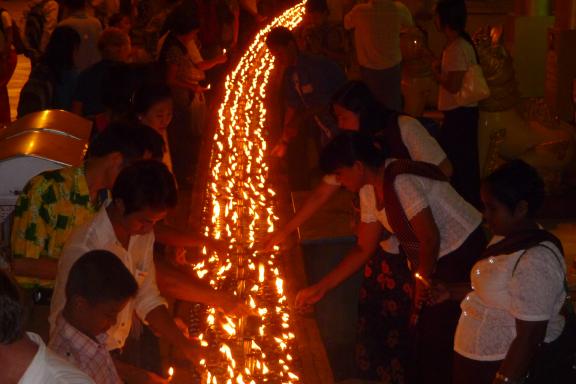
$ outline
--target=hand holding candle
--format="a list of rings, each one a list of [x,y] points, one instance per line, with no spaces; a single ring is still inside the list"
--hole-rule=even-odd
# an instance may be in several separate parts
[[[431,283],[425,278],[417,272],[414,275],[414,277],[422,283],[426,288],[430,288],[431,287]]]

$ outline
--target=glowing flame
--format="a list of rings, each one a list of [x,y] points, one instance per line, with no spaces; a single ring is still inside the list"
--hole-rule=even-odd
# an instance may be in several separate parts
[[[257,252],[264,235],[274,231],[278,218],[274,213],[276,192],[267,183],[269,168],[264,158],[268,147],[265,139],[267,110],[265,106],[266,91],[275,62],[265,44],[266,34],[276,26],[296,27],[302,20],[305,0],[298,5],[287,10],[259,32],[237,66],[226,78],[224,98],[218,112],[218,126],[214,133],[210,165],[210,177],[206,190],[204,235],[227,242],[230,252],[225,254],[202,248],[202,261],[193,266],[195,273],[216,289],[223,289],[239,298],[260,316],[260,323],[252,321],[255,316],[235,318],[228,317],[212,308],[207,309],[206,320],[207,330],[198,338],[201,344],[209,349],[213,346],[221,353],[203,357],[201,365],[206,368],[201,381],[206,384],[228,383],[234,384],[270,382],[291,383],[301,381],[289,365],[293,360],[289,316],[283,281],[274,254],[280,250],[274,246],[274,253]],[[223,369],[213,370],[209,367],[223,365]],[[267,327],[267,321],[277,325]],[[239,352],[245,355],[235,358]]]

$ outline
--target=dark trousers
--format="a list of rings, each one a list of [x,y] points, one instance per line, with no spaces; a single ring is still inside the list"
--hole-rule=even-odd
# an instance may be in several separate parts
[[[402,71],[401,64],[399,64],[390,68],[379,70],[372,69],[364,67],[360,67],[361,75],[362,79],[370,89],[374,95],[382,104],[388,108],[399,112],[402,111],[401,80]]]
[[[479,195],[480,185],[480,177],[478,147],[478,123],[479,113],[477,107],[461,107],[448,111],[444,111],[444,122],[441,134],[441,144],[453,166],[452,184],[457,192],[467,201],[476,207],[481,209],[481,204]]]
[[[421,310],[417,326],[414,359],[415,357],[415,370],[413,384],[451,384],[454,337],[455,332],[461,312],[460,302],[450,300],[433,306],[424,306]],[[480,225],[458,249],[446,255],[439,260],[433,278],[448,283],[468,282],[471,268],[480,257],[486,245],[486,237]]]
[[[499,368],[502,362],[501,360],[495,361],[481,361],[469,359],[457,353],[454,353],[453,368],[453,373],[452,384],[490,384],[492,383]]]

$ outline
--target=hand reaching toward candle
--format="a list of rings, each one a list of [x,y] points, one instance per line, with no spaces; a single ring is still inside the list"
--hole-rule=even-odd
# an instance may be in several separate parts
[[[281,141],[275,145],[271,152],[272,157],[282,158],[286,155],[287,151],[287,143],[283,141]]]
[[[265,240],[265,244],[263,250],[263,252],[271,252],[274,250],[274,246],[282,244],[286,239],[286,237],[290,234],[283,229],[279,230],[274,232]]]
[[[253,315],[257,315],[257,312],[244,303],[241,299],[236,296],[229,294],[221,294],[220,297],[221,302],[216,305],[221,309],[227,314],[232,316],[239,317]]]
[[[210,238],[204,238],[203,243],[207,248],[220,254],[225,254],[229,252],[229,245],[226,241]]]
[[[203,347],[202,347],[196,342],[192,340],[186,339],[186,341],[179,344],[178,347],[185,357],[187,359],[197,367],[195,368],[201,369],[200,364],[200,360],[202,359],[203,355],[202,351]]]
[[[311,306],[317,302],[322,299],[326,292],[324,288],[317,284],[316,284],[300,290],[296,296],[295,303],[295,309],[306,312],[311,310]]]

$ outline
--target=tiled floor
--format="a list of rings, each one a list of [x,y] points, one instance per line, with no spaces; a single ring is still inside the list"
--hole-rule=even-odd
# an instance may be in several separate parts
[[[12,122],[16,119],[17,115],[17,107],[20,91],[23,86],[28,79],[30,71],[30,60],[23,55],[19,55],[16,69],[11,79],[8,84],[8,92],[10,101],[11,113]]]
[[[17,115],[16,111],[20,90],[28,78],[30,71],[30,61],[22,55],[19,55],[16,69],[8,85],[8,92],[10,100],[11,112],[11,116],[12,120],[15,120]],[[8,10],[13,20],[20,20],[21,16],[26,4],[26,0],[9,0],[7,1],[2,1],[2,7]]]

